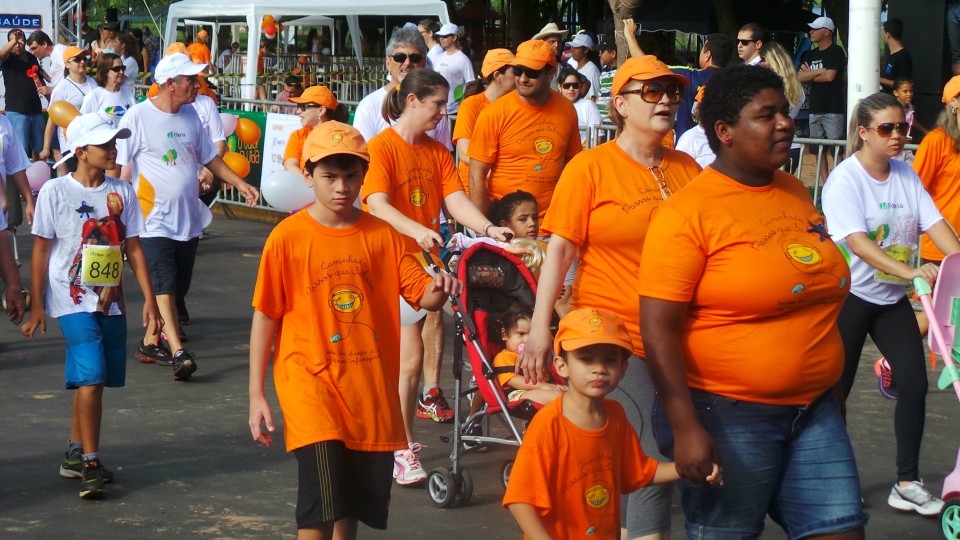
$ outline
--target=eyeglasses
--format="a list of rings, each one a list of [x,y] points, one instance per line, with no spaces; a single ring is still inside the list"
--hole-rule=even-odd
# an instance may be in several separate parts
[[[672,85],[666,86],[658,83],[650,82],[644,82],[640,88],[632,90],[621,90],[618,95],[626,95],[635,94],[640,96],[642,100],[648,103],[658,103],[662,98],[666,94],[671,104],[680,104],[683,100],[683,91],[681,87],[677,85]]]
[[[309,109],[321,108],[321,105],[313,103],[301,103],[296,106],[297,111],[305,111]]]
[[[399,64],[403,64],[409,57],[410,62],[414,64],[419,64],[424,58],[423,54],[415,53],[410,54],[402,53],[396,53],[391,56],[393,60]]]
[[[900,135],[907,135],[910,128],[910,123],[905,122],[892,123],[889,122],[885,123],[881,123],[873,127],[868,127],[867,129],[875,130],[878,135],[882,137],[890,137],[895,129]]]
[[[70,58],[69,61],[72,62],[78,63],[85,62],[89,61],[89,57],[85,56],[75,56],[77,57]]]
[[[573,89],[577,90],[581,88],[581,83],[577,82],[573,82],[571,83],[564,83],[560,86],[564,89]]]
[[[753,39],[738,39],[739,44],[745,46],[746,46],[761,40]]]
[[[666,183],[664,174],[658,165],[653,167],[648,167],[648,170],[658,185],[662,199],[665,200],[674,193]]]
[[[524,75],[529,79],[537,79],[547,70],[544,68],[539,70],[535,70],[530,68],[519,66],[513,66],[512,69],[513,74],[517,77]]]
[[[111,71],[119,74],[124,72],[124,66],[113,66],[109,68],[108,67],[109,71]]]

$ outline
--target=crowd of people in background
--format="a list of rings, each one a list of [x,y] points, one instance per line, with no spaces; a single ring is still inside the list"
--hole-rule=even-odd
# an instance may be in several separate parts
[[[357,522],[386,529],[391,479],[406,486],[427,480],[413,428],[415,417],[447,424],[455,416],[439,383],[444,339],[443,302],[463,286],[447,273],[426,274],[457,231],[503,243],[530,236],[547,246],[534,306],[518,306],[501,328],[516,374],[501,379],[510,400],[534,399],[546,408],[533,419],[504,502],[528,536],[565,534],[577,526],[603,537],[669,538],[672,483],[678,480],[687,535],[760,534],[768,514],[792,537],[862,538],[867,519],[844,413],[867,335],[884,355],[874,364],[882,396],[895,400],[896,477],[887,500],[893,508],[935,516],[944,504],[923,485],[919,463],[927,388],[921,327],[904,285],[916,276],[935,281],[942,258],[960,250],[960,75],[946,82],[938,124],[929,131],[915,119],[912,61],[897,17],[884,21],[880,87],[846,118],[846,57],[832,19],[822,15],[809,24],[810,49],[797,54],[753,23],[704,37],[693,66],[671,66],[643,49],[634,20],[622,21],[625,52],[612,36],[571,31],[551,22],[518,46],[470,58],[460,26],[428,19],[393,30],[385,47],[386,84],[360,99],[352,117],[330,88],[291,74],[276,94],[257,88],[269,111],[300,117],[283,153],[282,168],[303,178],[317,201],[277,226],[266,243],[258,277],[250,344],[250,428],[253,439],[269,445],[274,425],[263,387],[272,346],[287,449],[296,455],[301,477],[296,519],[301,538],[356,537]],[[35,306],[22,330],[29,339],[56,316],[67,341],[66,388],[76,389],[71,433],[59,474],[81,479],[81,497],[102,497],[115,476],[101,461],[99,431],[102,389],[124,385],[127,314],[118,279],[90,261],[123,265],[122,248],[147,299],[136,359],[171,368],[174,380],[187,381],[198,371],[198,359],[185,346],[186,300],[201,230],[200,197],[225,182],[253,206],[260,194],[225,163],[226,140],[215,94],[206,81],[240,54],[238,41],[211,52],[208,30],[164,48],[148,28],[122,30],[115,19],[92,27],[83,19],[80,46],[57,44],[44,32],[11,31],[0,50],[7,111],[0,119],[5,214],[0,214],[0,265],[11,320],[19,324],[26,308],[17,267],[10,262],[8,224],[23,210],[35,236],[32,281]],[[822,159],[818,178],[825,178],[821,214],[798,178],[801,147],[793,140],[805,109],[811,138],[848,142],[832,165]],[[609,465],[571,478],[572,459],[592,459],[572,441],[597,436],[607,442],[594,448]],[[33,194],[24,175],[32,160],[53,161],[59,177]],[[43,120],[42,101],[69,103],[81,113],[67,128]],[[363,309],[372,336],[339,334],[339,313]],[[368,306],[398,307],[399,300],[432,312],[411,325]],[[342,281],[313,285],[300,267],[326,274],[327,265],[343,266]],[[609,489],[603,511],[566,492],[583,493],[594,484]],[[325,37],[311,30],[306,44],[313,60],[330,51]],[[152,73],[153,85],[139,104],[134,86],[143,73]],[[903,148],[913,136],[925,136],[916,154]],[[608,124],[608,134],[590,140],[591,128]],[[262,45],[257,70],[263,72],[270,45]],[[566,381],[548,382],[550,364]],[[562,316],[555,339],[550,322]],[[960,33],[949,23],[951,44]]]

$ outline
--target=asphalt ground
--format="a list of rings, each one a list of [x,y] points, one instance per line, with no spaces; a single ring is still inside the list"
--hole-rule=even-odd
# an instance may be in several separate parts
[[[278,425],[278,439],[271,448],[252,443],[247,424],[247,356],[252,294],[262,244],[273,225],[217,216],[200,245],[189,303],[188,348],[196,354],[199,370],[189,382],[174,382],[170,368],[141,363],[132,356],[141,334],[139,320],[142,297],[128,268],[126,277],[129,318],[127,380],[126,388],[105,390],[101,450],[103,462],[117,473],[105,499],[89,502],[78,497],[79,481],[59,478],[58,469],[69,433],[72,393],[63,389],[64,341],[54,320],[50,320],[47,333],[31,345],[11,324],[0,323],[0,538],[91,538],[120,539],[219,538],[291,538],[295,536],[296,462],[283,449],[279,409],[269,374],[267,390]],[[375,531],[360,525],[360,539],[417,539],[446,538],[481,539],[520,538],[519,530],[500,504],[503,491],[498,479],[501,464],[516,452],[502,446],[464,459],[473,479],[475,493],[467,506],[440,510],[431,505],[423,488],[393,487],[389,530]],[[871,517],[866,533],[871,539],[940,538],[939,520],[896,512],[885,504],[895,474],[892,418],[894,403],[880,398],[871,367],[879,353],[868,343],[849,405],[850,432],[856,451],[866,505]],[[932,390],[928,398],[926,430],[921,466],[928,487],[938,494],[944,476],[954,468],[960,439],[956,425],[957,400],[954,394]],[[415,424],[425,470],[449,464],[450,446],[439,439],[453,428],[418,419]],[[17,236],[24,282],[28,282],[32,239],[23,227]],[[442,382],[449,396],[453,387],[450,367],[452,348],[449,331]],[[673,538],[682,538],[682,515],[675,495]],[[770,521],[763,538],[785,538],[777,526]],[[929,373],[931,390],[936,387],[936,373]]]

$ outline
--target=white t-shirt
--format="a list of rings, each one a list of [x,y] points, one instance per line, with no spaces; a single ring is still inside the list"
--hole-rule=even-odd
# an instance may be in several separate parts
[[[217,61],[217,67],[222,68],[226,65],[230,63],[232,56],[232,49],[228,48],[222,51],[219,55]]]
[[[52,240],[45,301],[47,315],[54,317],[83,312],[101,312],[107,315],[124,315],[125,307],[120,278],[123,266],[121,247],[127,238],[139,236],[143,233],[144,221],[136,194],[129,183],[108,176],[98,188],[85,188],[70,175],[53,179],[44,184],[38,195],[32,234]],[[96,279],[99,285],[84,282],[84,276]],[[114,282],[115,286],[106,285],[102,282]]]
[[[389,123],[382,117],[382,107],[387,95],[386,88],[381,88],[361,100],[356,109],[353,125],[368,142],[379,133],[394,123]],[[449,150],[453,150],[451,139],[448,116],[443,116],[435,129],[426,132]]]
[[[122,88],[116,92],[111,92],[102,87],[98,87],[86,95],[80,108],[80,112],[84,114],[95,112],[104,118],[108,120],[113,128],[117,128],[122,117],[128,111],[136,104],[136,101],[131,93]]]
[[[135,58],[131,56],[122,56],[121,59],[125,68],[124,72],[126,76],[121,85],[121,91],[127,91],[133,94],[134,88],[139,72],[139,67]]]
[[[214,143],[227,140],[224,134],[224,127],[215,101],[208,96],[198,94],[192,106],[200,119],[206,133]]]
[[[183,241],[198,237],[202,231],[202,221],[198,204],[199,188],[198,175],[201,167],[210,162],[217,154],[216,147],[204,130],[200,120],[192,105],[184,105],[175,115],[161,111],[149,99],[134,106],[121,119],[120,126],[131,129],[131,138],[117,140],[118,155],[116,163],[131,167],[131,178],[145,215],[145,237],[160,237]]]
[[[448,96],[447,109],[448,114],[456,114],[463,99],[463,94],[466,83],[475,80],[475,73],[471,61],[462,50],[458,50],[452,54],[445,52],[439,56],[434,64],[434,70],[442,75],[448,81],[450,88]]]
[[[707,137],[702,126],[698,125],[686,131],[681,135],[676,144],[676,150],[681,151],[694,158],[701,167],[705,168],[714,162],[716,158],[715,154],[709,146]]]
[[[906,281],[881,273],[858,257],[847,246],[845,239],[852,233],[861,232],[866,234],[882,249],[895,258],[909,264],[917,254],[919,235],[943,218],[915,172],[909,165],[890,159],[891,170],[887,180],[879,181],[870,177],[855,155],[842,161],[828,177],[823,191],[822,200],[828,229],[834,241],[847,256],[851,270],[851,292],[865,301],[881,305],[892,305],[905,295]]]
[[[28,168],[31,164],[21,144],[8,119],[5,115],[0,115],[0,179],[5,187],[7,177],[11,175],[24,170]],[[0,229],[1,230],[6,229],[6,222],[5,219]]]
[[[427,55],[428,62],[431,69],[436,65],[441,55],[445,54],[445,52],[438,42],[433,47],[428,50]]]
[[[600,71],[596,64],[591,61],[587,61],[582,68],[577,68],[577,71],[587,79],[590,83],[590,88],[583,98],[587,99],[600,96]],[[576,63],[574,60],[573,64],[576,68]]]
[[[99,86],[92,77],[87,76],[84,83],[77,83],[68,77],[64,77],[51,93],[49,102],[52,103],[58,101],[67,101],[79,110],[86,96]],[[65,137],[64,130],[58,126],[56,130],[61,149],[69,148]]]
[[[586,98],[582,98],[573,103],[578,116],[578,123],[581,127],[586,126],[587,128],[596,126],[601,123],[601,117],[596,103]],[[587,129],[580,129],[581,141],[585,143],[588,133]]]
[[[63,59],[63,54],[66,50],[68,46],[57,43],[53,48],[50,56],[49,57],[49,66],[44,68],[51,79],[49,85],[55,87],[64,77],[64,73],[65,65]]]

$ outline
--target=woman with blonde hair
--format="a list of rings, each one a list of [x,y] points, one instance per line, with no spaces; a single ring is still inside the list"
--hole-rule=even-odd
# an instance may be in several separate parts
[[[784,94],[790,107],[789,116],[796,122],[801,106],[805,99],[805,94],[798,77],[791,57],[783,46],[775,42],[766,42],[760,49],[760,65],[774,71],[784,82]],[[789,171],[796,172],[802,147],[797,143],[792,143],[790,151]]]

